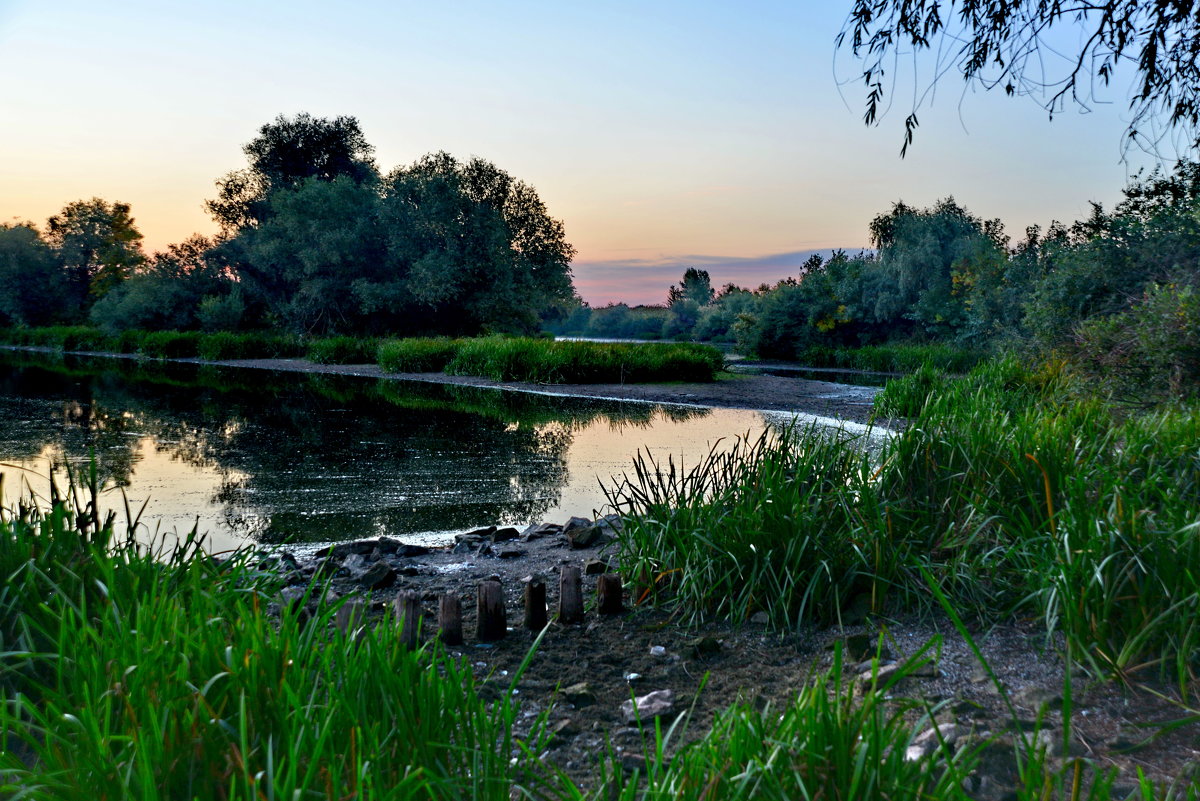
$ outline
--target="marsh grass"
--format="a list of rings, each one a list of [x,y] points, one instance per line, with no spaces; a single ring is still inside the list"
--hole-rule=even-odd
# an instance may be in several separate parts
[[[417,338],[384,341],[379,350],[379,365],[389,372],[418,372],[443,371],[451,375],[477,376],[495,380],[553,384],[568,383],[631,383],[657,381],[713,381],[723,366],[723,357],[717,349],[708,346],[685,344],[649,344],[558,341],[542,338],[493,336],[471,339]]]
[[[311,340],[305,352],[305,357],[314,362],[321,364],[375,364],[378,358],[379,342],[373,338],[363,338],[342,336]]]
[[[742,621],[761,609],[776,626],[785,627],[808,621],[837,622],[845,605],[861,594],[877,607],[905,552],[901,544],[887,541],[887,529],[871,485],[874,465],[860,443],[844,436],[825,435],[811,428],[777,435],[767,431],[755,441],[738,440],[728,447],[718,443],[700,463],[686,469],[669,458],[665,465],[646,454],[638,454],[631,474],[604,489],[610,505],[628,520],[618,546],[618,558],[633,582],[638,601],[667,601],[678,606],[686,623],[720,616]]]
[[[510,798],[515,786],[536,788],[545,775],[532,755],[544,744],[540,718],[525,741],[514,736],[515,706],[510,692],[489,703],[479,698],[470,666],[433,646],[411,652],[401,644],[395,621],[385,620],[359,637],[341,635],[333,624],[337,604],[324,604],[312,619],[302,619],[286,607],[277,616],[268,612],[276,581],[239,556],[221,562],[187,547],[153,555],[131,544],[111,542],[111,520],[99,538],[80,534],[76,510],[61,502],[44,512],[26,503],[0,521],[0,637],[0,794],[9,797],[120,799],[201,798]]]
[[[796,360],[809,366],[885,372],[910,372],[926,367],[946,372],[961,373],[968,371],[986,358],[985,352],[936,343],[898,343],[866,346],[855,348],[823,346],[811,346],[800,351]]]

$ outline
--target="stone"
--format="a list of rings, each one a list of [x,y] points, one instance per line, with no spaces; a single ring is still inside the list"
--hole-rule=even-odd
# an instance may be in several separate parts
[[[723,648],[718,640],[710,636],[705,636],[690,641],[686,643],[686,653],[693,658],[697,659],[720,652]]]
[[[592,521],[581,517],[571,517],[564,528],[563,533],[572,548],[585,548],[595,543],[600,537],[600,530]]]
[[[614,538],[623,531],[623,521],[619,514],[609,514],[595,520],[595,525],[599,529],[601,534],[611,538]]]
[[[765,611],[760,610],[751,615],[749,619],[751,623],[758,625],[765,625],[769,623],[769,614]]]
[[[521,534],[520,539],[525,542],[537,540],[556,535],[561,533],[563,529],[562,525],[554,523],[539,523],[528,526]]]
[[[493,525],[456,535],[456,540],[468,539],[481,540],[491,537],[496,532],[497,527]]]
[[[524,551],[513,548],[509,548],[496,551],[494,555],[498,558],[503,559],[512,559],[524,556]]]
[[[597,702],[597,698],[587,682],[580,682],[566,688],[562,692],[562,696],[567,702],[572,704],[578,708],[595,704]]]
[[[909,761],[916,761],[934,753],[944,742],[948,748],[952,748],[960,738],[969,733],[967,728],[954,723],[944,723],[920,733],[907,748],[905,754],[905,759]]]
[[[367,589],[372,590],[383,589],[394,585],[397,575],[397,571],[385,562],[379,561],[370,567],[358,577],[357,581]]]
[[[377,546],[377,540],[361,540],[348,543],[338,543],[319,550],[314,553],[314,557],[331,557],[341,560],[352,554],[365,556],[371,553]]]
[[[491,535],[491,542],[498,543],[518,539],[520,534],[516,528],[510,527],[497,528]]]
[[[674,692],[670,689],[652,691],[643,696],[624,702],[620,708],[623,719],[628,723],[645,722],[668,714],[674,709]]]
[[[1062,708],[1063,698],[1060,691],[1035,685],[1031,685],[1014,692],[1012,696],[1013,703],[1017,706],[1033,711],[1037,711],[1042,709],[1055,710]]]
[[[583,568],[584,575],[600,575],[609,571],[609,564],[607,561],[598,559],[590,559],[585,562]]]

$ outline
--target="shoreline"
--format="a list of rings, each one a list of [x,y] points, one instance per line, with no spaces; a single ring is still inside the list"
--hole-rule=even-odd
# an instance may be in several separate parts
[[[794,414],[820,425],[848,425],[850,429],[865,430],[870,421],[874,398],[882,387],[849,385],[803,378],[757,374],[737,373],[710,383],[580,384],[542,384],[508,381],[497,381],[482,377],[449,375],[441,372],[415,373],[390,373],[373,364],[321,364],[302,358],[272,359],[204,360],[195,358],[161,360],[178,363],[317,374],[335,374],[367,378],[434,383],[546,395],[660,404],[702,408],[744,409],[770,413]],[[143,358],[135,354],[89,351],[64,351],[49,347],[0,345],[5,350],[136,360]],[[875,428],[890,428],[886,423],[876,423]]]

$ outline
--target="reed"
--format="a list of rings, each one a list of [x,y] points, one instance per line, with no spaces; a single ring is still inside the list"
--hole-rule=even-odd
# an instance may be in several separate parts
[[[339,336],[309,341],[305,355],[307,359],[320,364],[374,364],[377,360],[379,348],[379,341],[373,338],[362,338],[346,336]]]

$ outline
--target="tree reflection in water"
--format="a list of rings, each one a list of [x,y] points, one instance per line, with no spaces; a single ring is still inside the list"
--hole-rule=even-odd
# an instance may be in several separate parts
[[[94,455],[103,482],[137,491],[139,463],[147,446],[181,464],[213,472],[220,480],[210,503],[229,532],[262,542],[335,540],[383,534],[397,535],[537,520],[556,505],[568,476],[567,451],[581,428],[602,423],[616,430],[705,415],[706,410],[556,397],[439,385],[111,359],[92,359],[4,351],[0,358],[0,414],[6,422],[0,441],[0,460],[84,467]]]

